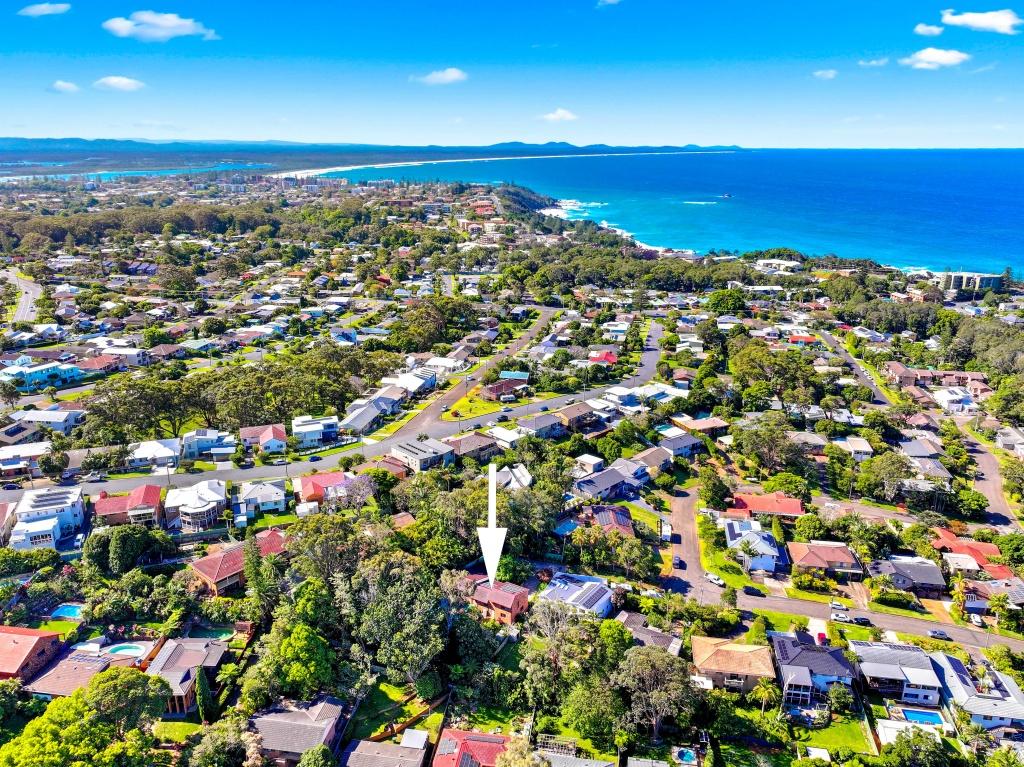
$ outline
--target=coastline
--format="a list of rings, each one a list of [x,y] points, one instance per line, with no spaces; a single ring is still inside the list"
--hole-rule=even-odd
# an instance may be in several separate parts
[[[331,173],[349,172],[354,170],[411,167],[438,164],[549,159],[566,159],[604,157],[618,157],[714,154],[731,154],[736,150],[705,150],[654,152],[616,152],[544,155],[438,159],[428,160],[414,160],[388,163],[364,164],[276,172],[264,175],[270,178],[307,178],[325,175]]]

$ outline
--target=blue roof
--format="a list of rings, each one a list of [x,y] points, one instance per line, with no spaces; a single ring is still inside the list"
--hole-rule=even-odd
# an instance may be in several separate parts
[[[498,374],[500,379],[505,379],[527,381],[529,378],[529,373],[521,371],[512,371],[502,371]]]

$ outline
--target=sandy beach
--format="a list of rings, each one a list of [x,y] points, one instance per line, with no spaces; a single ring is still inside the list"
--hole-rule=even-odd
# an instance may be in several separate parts
[[[559,159],[570,159],[595,157],[670,155],[699,154],[718,154],[731,153],[731,150],[709,150],[705,151],[643,152],[618,152],[583,154],[569,154],[518,156],[505,156],[493,157],[422,160],[372,164],[364,164],[284,171],[266,174],[270,178],[303,178],[319,176],[329,173],[346,172],[364,169],[376,169],[396,167],[409,167],[437,164],[520,160]]]

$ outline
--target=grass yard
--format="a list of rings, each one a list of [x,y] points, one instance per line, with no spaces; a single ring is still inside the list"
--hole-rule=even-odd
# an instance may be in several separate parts
[[[793,621],[806,620],[806,616],[761,609],[753,609],[754,614],[765,618],[768,624],[768,630],[785,631],[792,625]]]
[[[928,621],[937,622],[937,618],[929,612],[921,612],[900,608],[891,607],[873,601],[868,603],[868,609],[880,613],[915,618]]]
[[[580,755],[588,758],[611,762],[615,762],[617,758],[616,752],[605,752],[598,749],[591,740],[584,738],[574,729],[565,725],[560,719],[557,719],[557,730],[549,733],[557,736],[571,738],[575,740],[578,748],[584,753]]]
[[[793,599],[799,599],[821,603],[828,603],[832,601],[836,601],[848,607],[854,606],[852,600],[843,597],[798,589],[794,588],[786,588],[786,596]]]
[[[142,470],[138,471],[118,473],[107,473],[108,479],[114,480],[115,479],[124,479],[145,477],[154,476],[153,472],[150,470]]]
[[[701,566],[705,571],[714,573],[721,577],[725,584],[739,590],[749,586],[766,593],[765,588],[753,583],[747,574],[742,569],[739,564],[726,557],[724,551],[712,551],[700,537],[699,542]]]
[[[383,682],[378,682],[359,706],[353,725],[352,739],[365,739],[379,732],[390,722],[399,722],[409,718],[422,708],[422,703],[415,698],[404,704],[400,703],[412,692],[411,688],[399,687]]]
[[[834,720],[827,728],[809,730],[798,726],[793,727],[794,739],[802,745],[824,748],[831,751],[840,748],[847,748],[858,753],[873,754],[874,750],[868,738],[864,721],[858,716],[846,715]]]
[[[293,513],[264,513],[261,517],[252,524],[255,529],[262,529],[275,526],[285,526],[290,525],[296,522],[299,518]]]
[[[209,461],[196,460],[193,465],[195,470],[200,472],[211,471],[215,471],[216,467],[214,463]]]
[[[620,502],[615,505],[620,505],[628,508],[634,521],[640,521],[646,524],[656,535],[660,535],[661,527],[661,518],[655,513],[644,508],[632,502]]]
[[[316,455],[322,457],[328,456],[354,450],[363,446],[361,440],[344,445],[330,448],[301,456],[299,460],[308,460],[309,455]]]
[[[59,633],[62,637],[77,629],[80,624],[74,621],[70,621],[53,619],[54,620],[31,621],[30,628]]]
[[[366,436],[372,439],[382,439],[392,435],[408,424],[411,420],[425,409],[426,403],[422,406],[406,412],[400,417],[392,421],[387,423],[379,429]]]
[[[722,756],[722,763],[731,767],[789,767],[795,758],[792,754],[784,750],[775,751],[761,750],[755,751],[749,748],[735,744],[721,743],[720,752]]]
[[[852,625],[839,625],[839,630],[842,637],[848,641],[872,641],[873,632],[871,628],[867,627]]]
[[[490,706],[478,706],[473,712],[466,715],[464,724],[459,726],[464,729],[477,730],[486,733],[509,735],[518,729],[517,724],[523,716],[501,708]]]
[[[192,735],[201,729],[201,725],[189,722],[175,721],[165,721],[161,720],[156,722],[153,726],[153,734],[159,742],[164,742],[183,743]]]

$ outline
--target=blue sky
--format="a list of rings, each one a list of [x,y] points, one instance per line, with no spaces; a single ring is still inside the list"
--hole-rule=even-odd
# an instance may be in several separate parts
[[[947,11],[953,1],[753,0],[520,0],[513,2],[358,2],[351,0],[300,3],[167,0],[158,4],[93,0],[36,4],[0,1],[0,135],[321,141],[420,144],[483,144],[508,140],[621,144],[737,144],[754,147],[1021,147],[1024,138],[1024,0],[978,2]]]

